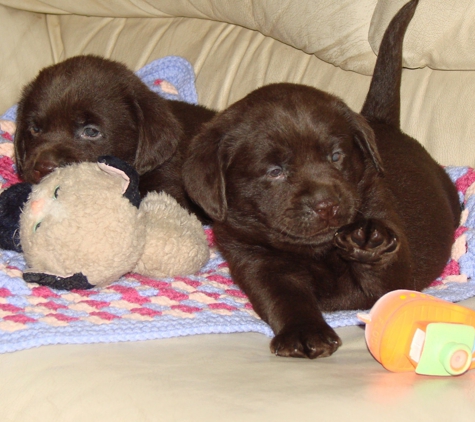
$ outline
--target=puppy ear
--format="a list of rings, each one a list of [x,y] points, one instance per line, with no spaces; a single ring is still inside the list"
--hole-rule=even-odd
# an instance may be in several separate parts
[[[28,123],[26,120],[26,113],[27,103],[33,91],[33,82],[32,82],[23,88],[22,95],[16,111],[16,130],[14,136],[14,143],[15,161],[18,173],[21,177],[23,174],[23,170],[26,159],[25,144],[25,140],[28,127]]]
[[[224,174],[224,168],[223,157],[221,151],[222,147],[223,133],[216,128],[212,125],[205,126],[204,130],[197,136],[191,142],[188,155],[185,161],[182,172],[185,187],[192,200],[202,207],[207,214],[215,221],[222,221],[226,218],[227,208]]]
[[[357,132],[356,139],[359,146],[365,155],[369,155],[378,173],[384,173],[383,163],[377,148],[374,132],[367,122],[365,118],[359,114],[355,114],[354,118],[355,120],[355,125]]]
[[[137,119],[139,128],[139,138],[134,162],[134,166],[138,173],[141,175],[161,165],[173,155],[177,148],[179,141],[183,135],[183,131],[180,123],[173,114],[166,100],[161,98],[156,94],[150,91],[141,95],[135,102]]]

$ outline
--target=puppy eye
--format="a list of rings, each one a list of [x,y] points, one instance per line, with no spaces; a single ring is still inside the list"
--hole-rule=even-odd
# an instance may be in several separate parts
[[[60,188],[60,186],[57,186],[54,191],[53,196],[54,199],[57,199],[58,197],[59,192]]]
[[[340,151],[336,151],[331,154],[331,161],[334,163],[336,163],[342,160],[343,156],[343,155]]]
[[[85,126],[81,133],[81,137],[83,138],[90,139],[94,139],[98,138],[102,136],[102,134],[96,127],[92,126]]]
[[[40,133],[41,131],[39,127],[35,125],[30,125],[29,128],[30,133],[34,135],[36,135]]]
[[[35,232],[40,228],[41,224],[41,222],[38,222],[34,227],[34,232]]]
[[[280,167],[272,167],[272,168],[268,170],[267,175],[272,178],[280,178],[284,176],[284,172],[282,168]]]

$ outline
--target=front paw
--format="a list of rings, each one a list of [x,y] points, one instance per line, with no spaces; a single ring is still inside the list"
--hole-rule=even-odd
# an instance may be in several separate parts
[[[342,344],[341,340],[332,328],[325,324],[318,326],[307,324],[297,326],[285,327],[273,338],[270,345],[272,353],[278,356],[287,357],[297,357],[314,359],[320,357],[326,357],[332,355]]]
[[[334,240],[334,244],[339,250],[340,255],[345,259],[356,261],[363,263],[374,263],[390,257],[399,249],[399,243],[396,234],[379,220],[373,219],[359,221],[342,227],[336,232]]]

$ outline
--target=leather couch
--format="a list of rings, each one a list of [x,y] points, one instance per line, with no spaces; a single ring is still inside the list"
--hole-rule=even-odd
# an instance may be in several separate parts
[[[0,355],[0,420],[5,421],[298,421],[449,421],[471,421],[475,416],[475,370],[458,377],[441,378],[386,371],[367,351],[362,328],[354,326],[337,329],[344,344],[334,356],[316,361],[279,358],[270,354],[267,337],[255,333],[202,335],[141,342],[48,346]],[[0,114],[18,101],[22,86],[34,77],[41,68],[79,54],[92,53],[118,60],[136,70],[158,57],[177,55],[186,58],[195,68],[199,103],[220,110],[263,84],[282,81],[309,84],[342,97],[354,110],[360,109],[367,91],[381,36],[388,22],[405,0],[7,0],[0,0]],[[418,139],[442,165],[475,166],[475,3],[470,0],[422,0],[405,38],[401,117],[403,130]],[[475,298],[462,303],[475,310]]]

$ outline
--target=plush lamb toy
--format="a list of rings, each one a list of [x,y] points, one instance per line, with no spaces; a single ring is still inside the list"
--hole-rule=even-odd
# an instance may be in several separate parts
[[[152,278],[191,274],[199,270],[209,258],[209,250],[205,233],[202,226],[195,216],[191,215],[167,194],[151,192],[141,201],[138,189],[138,175],[129,165],[114,157],[101,157],[97,163],[80,163],[57,169],[36,185],[18,184],[6,189],[0,197],[0,219],[4,227],[0,227],[0,247],[22,251],[29,269],[24,272],[23,277],[26,281],[65,290],[89,288],[108,285],[128,272],[135,272]],[[19,228],[13,224],[19,215]]]

